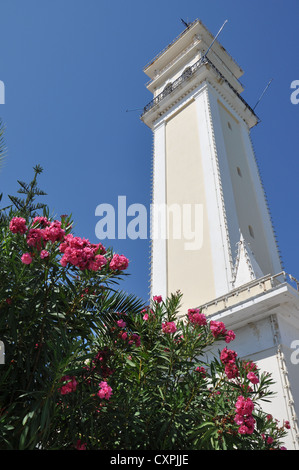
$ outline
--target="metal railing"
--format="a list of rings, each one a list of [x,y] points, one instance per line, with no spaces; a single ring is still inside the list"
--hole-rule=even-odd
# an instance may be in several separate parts
[[[235,289],[220,297],[211,301],[201,305],[200,307],[203,311],[214,305],[222,304],[225,309],[229,300],[235,297],[237,298],[243,292],[247,291],[249,292],[256,287],[260,286],[263,290],[263,292],[278,286],[285,282],[291,281],[289,284],[293,287],[299,292],[299,282],[296,278],[289,274],[283,271],[274,275],[270,275],[270,274],[258,279],[256,279]],[[294,284],[292,286],[291,282]]]
[[[153,108],[173,92],[176,88],[196,74],[196,73],[201,66],[208,64],[222,81],[224,81],[243,103],[251,112],[251,113],[257,117],[254,111],[248,104],[244,99],[215,66],[206,56],[202,56],[197,62],[190,66],[186,68],[183,72],[174,82],[170,83],[166,86],[162,92],[155,97],[144,107],[142,112],[141,117],[147,112]]]

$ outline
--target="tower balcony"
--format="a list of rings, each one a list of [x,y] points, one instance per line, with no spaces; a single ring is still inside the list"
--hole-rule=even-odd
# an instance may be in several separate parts
[[[157,95],[145,106],[141,115],[142,121],[150,127],[164,114],[168,111],[178,102],[198,87],[204,82],[207,81],[225,96],[235,110],[247,124],[249,128],[255,126],[259,121],[258,117],[250,106],[233,86],[212,62],[208,57],[204,56],[192,65],[186,67],[180,76],[173,81],[168,83],[163,90]]]

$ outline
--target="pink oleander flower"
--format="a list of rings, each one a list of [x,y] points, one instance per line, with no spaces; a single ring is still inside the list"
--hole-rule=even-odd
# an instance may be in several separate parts
[[[234,351],[227,349],[227,347],[226,347],[221,351],[220,358],[220,359],[223,364],[234,364],[237,356],[237,353]]]
[[[22,263],[29,265],[32,261],[32,257],[30,253],[24,253],[21,258]]]
[[[80,451],[82,450],[86,450],[86,443],[81,443],[81,442],[80,438],[77,442],[75,447],[77,451],[78,450]]]
[[[241,434],[252,434],[254,430],[255,420],[251,414],[245,415],[236,414],[235,418],[234,420],[239,427],[238,432]]]
[[[162,302],[162,296],[154,296],[153,299],[155,302],[160,303]]]
[[[238,415],[237,413],[234,420],[239,427],[238,432],[243,435],[248,434],[250,435],[254,432],[255,420],[251,414],[247,415]]]
[[[99,255],[95,255],[95,259],[93,262],[92,259],[89,263],[89,269],[93,271],[97,271],[107,264],[107,260],[103,255],[97,254]]]
[[[200,313],[200,310],[195,308],[196,309],[188,309],[188,318],[190,323],[200,326],[203,326],[207,324],[207,322],[206,318],[204,314]]]
[[[270,435],[269,437],[268,437],[266,442],[268,443],[266,444],[272,444],[274,440],[273,439]]]
[[[286,429],[290,429],[290,425],[289,421],[285,420],[287,421],[284,421],[284,426]]]
[[[239,371],[236,365],[237,364],[232,364],[230,363],[225,365],[225,373],[228,379],[232,379],[238,377],[239,375]]]
[[[125,322],[121,319],[117,321],[117,324],[120,328],[124,328],[126,326],[126,322]]]
[[[26,225],[26,221],[24,218],[20,217],[13,217],[10,222],[9,228],[11,232],[15,234],[17,233],[24,234],[28,229]]]
[[[121,331],[118,336],[120,336],[118,337],[125,341],[128,337],[128,333],[124,331]]]
[[[50,221],[45,217],[38,216],[34,218],[32,225],[39,225],[43,228],[50,225]]]
[[[229,343],[235,339],[235,334],[232,330],[228,330],[230,331],[227,331],[225,338],[225,342],[228,343]]]
[[[242,415],[236,414],[234,420],[236,424],[240,426],[241,425],[244,423],[244,419]]]
[[[46,250],[42,250],[40,253],[40,258],[43,259],[48,258],[49,256],[49,252]]]
[[[240,395],[237,400],[236,404],[235,405],[237,415],[241,415],[242,416],[247,415],[251,415],[254,408],[254,404],[250,398],[245,398],[241,395]]]
[[[253,373],[258,371],[258,367],[257,366],[254,362],[250,361],[248,362],[242,361],[242,366],[245,372],[249,373]],[[248,377],[248,374],[247,377],[250,380],[250,378],[251,376]],[[252,378],[254,379],[253,375]]]
[[[155,317],[154,313],[152,309],[144,308],[145,309],[141,310],[141,313],[144,313],[143,318],[143,320],[148,321],[150,319],[154,319]]]
[[[247,418],[249,419],[245,419],[243,424],[239,427],[238,432],[243,435],[247,434],[250,435],[254,432],[254,428],[255,420],[251,417]]]
[[[123,255],[114,254],[111,261],[110,262],[110,269],[114,270],[115,271],[119,270],[123,270],[127,269],[129,262],[127,258]]]
[[[100,398],[104,399],[109,400],[112,394],[112,388],[108,385],[106,381],[101,381],[99,385],[100,388],[97,394]]]
[[[63,382],[68,381],[59,389],[62,396],[70,393],[76,390],[77,384],[75,377],[68,376],[64,376],[61,380]]]
[[[107,264],[107,259],[102,255],[106,252],[102,244],[94,244],[90,243],[86,238],[75,237],[71,234],[69,234],[64,237],[63,242],[60,244],[59,248],[63,255],[60,261],[61,265],[65,267],[69,264],[77,267],[81,270],[86,270],[84,269],[95,271],[99,270]]]
[[[50,242],[54,243],[57,241],[62,241],[64,237],[65,233],[65,232],[61,227],[61,222],[56,220],[52,222],[51,222],[49,226],[47,226],[44,230],[44,236],[45,240],[52,241]]]
[[[162,329],[163,333],[165,333],[169,334],[173,333],[177,330],[176,326],[174,322],[164,322],[166,323],[162,323]]]
[[[206,369],[205,371],[204,367],[198,367],[200,366],[196,367],[195,371],[201,374],[204,379],[206,376]]]
[[[136,347],[139,347],[141,344],[141,339],[139,335],[135,333],[133,334],[129,337],[128,343],[131,344],[129,345],[135,344]]]
[[[43,229],[33,228],[29,230],[27,236],[27,242],[28,246],[35,247],[39,250],[41,249],[43,239],[45,238],[44,235],[44,231]]]
[[[226,331],[226,328],[223,322],[219,321],[215,321],[211,320],[210,323],[210,329],[214,337],[216,338],[220,335],[225,335]]]
[[[259,379],[258,376],[256,376],[253,372],[249,372],[247,375],[248,380],[252,383],[255,384],[259,383]]]

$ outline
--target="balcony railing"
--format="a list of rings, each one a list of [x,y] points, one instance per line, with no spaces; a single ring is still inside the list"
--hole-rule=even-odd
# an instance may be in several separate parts
[[[241,297],[244,302],[244,294],[245,292],[248,299],[255,296],[259,293],[263,293],[276,287],[278,287],[284,283],[288,284],[298,292],[299,292],[299,281],[291,275],[283,271],[274,275],[269,274],[261,278],[253,280],[252,281],[237,288],[218,298],[204,304],[199,307],[204,313],[208,313],[209,309],[217,311],[231,307],[233,307]]]
[[[255,115],[254,111],[237,91],[229,82],[223,75],[207,57],[203,56],[195,63],[191,66],[187,67],[183,72],[174,82],[170,83],[165,87],[163,91],[151,100],[143,109],[141,117],[147,112],[159,104],[163,100],[168,96],[179,86],[194,76],[200,67],[208,64],[222,81],[224,81],[243,103],[247,109],[251,110],[251,113]]]

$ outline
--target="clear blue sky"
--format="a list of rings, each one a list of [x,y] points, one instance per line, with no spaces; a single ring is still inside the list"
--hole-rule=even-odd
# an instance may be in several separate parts
[[[0,79],[5,85],[5,104],[0,105],[0,116],[7,126],[6,137],[8,152],[5,165],[0,172],[0,193],[15,194],[18,187],[17,178],[29,182],[33,174],[32,167],[38,163],[45,169],[38,183],[49,195],[43,199],[57,215],[72,213],[76,224],[75,233],[95,242],[96,206],[102,203],[116,204],[118,195],[126,195],[128,204],[140,203],[150,208],[150,168],[152,153],[152,133],[140,120],[140,111],[125,111],[142,108],[152,97],[145,87],[147,80],[142,68],[184,29],[180,19],[191,21],[199,18],[214,35],[227,18],[228,22],[221,34],[220,41],[246,72],[241,80],[245,87],[243,95],[250,105],[254,106],[269,80],[273,77],[273,82],[256,110],[262,122],[252,131],[252,138],[286,271],[299,278],[298,223],[298,140],[299,106],[290,103],[291,81],[299,79],[298,47],[299,43],[299,4],[297,0],[250,0],[212,0],[204,2],[197,0],[150,0],[117,0],[106,2],[99,0],[0,0]],[[146,299],[149,291],[149,240],[115,240],[112,244],[116,252],[125,254],[130,260],[130,276],[121,287]]]

